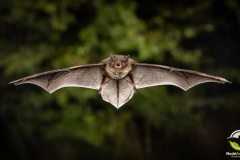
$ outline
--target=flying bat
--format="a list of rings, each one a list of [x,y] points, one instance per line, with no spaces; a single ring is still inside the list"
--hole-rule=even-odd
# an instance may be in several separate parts
[[[221,77],[214,76],[199,72],[188,70],[175,68],[167,66],[152,64],[139,63],[135,61],[128,56],[120,55],[115,55],[111,54],[109,57],[103,60],[97,64],[91,64],[75,66],[67,68],[54,70],[36,74],[17,80],[13,81],[8,84],[13,83],[16,85],[19,85],[25,83],[31,83],[39,86],[51,93],[61,88],[73,86],[89,88],[98,90],[104,100],[110,103],[117,108],[121,107],[123,105],[129,101],[136,92],[136,90],[141,88],[160,85],[173,85],[179,87],[185,91],[198,84],[207,82],[211,82],[226,83],[224,82],[232,83]]]

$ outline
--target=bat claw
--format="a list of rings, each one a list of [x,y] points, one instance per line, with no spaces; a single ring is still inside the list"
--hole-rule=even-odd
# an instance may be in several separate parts
[[[68,72],[71,72],[70,68],[69,67],[67,68],[64,69]]]
[[[169,72],[171,72],[175,70],[175,68],[171,67]]]

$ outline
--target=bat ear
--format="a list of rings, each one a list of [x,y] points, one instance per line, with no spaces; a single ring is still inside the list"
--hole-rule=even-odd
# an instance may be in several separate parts
[[[131,56],[127,55],[129,56],[125,57],[124,62],[127,63],[128,63],[129,57]]]
[[[111,52],[110,57],[114,59],[116,58],[115,55],[114,56]]]
[[[110,56],[110,62],[111,64],[116,57],[111,53]]]

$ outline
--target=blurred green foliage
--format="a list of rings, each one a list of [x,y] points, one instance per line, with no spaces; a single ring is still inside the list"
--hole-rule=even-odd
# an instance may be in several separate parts
[[[225,149],[227,145],[225,141],[229,134],[238,128],[240,111],[239,104],[240,93],[239,89],[240,79],[239,65],[240,17],[240,3],[236,0],[226,1],[206,0],[162,2],[158,1],[90,0],[42,0],[38,1],[24,0],[9,0],[0,2],[0,68],[1,79],[0,84],[1,89],[0,106],[0,124],[2,139],[0,146],[0,159],[60,159],[64,160],[91,159],[153,159],[157,158],[174,159],[180,156],[184,159],[191,159],[196,155],[200,159],[222,158],[220,154],[225,154]],[[91,63],[97,63],[111,54],[109,53],[128,55],[133,59],[140,62],[160,64],[196,70],[223,77],[234,83],[230,85],[210,84],[199,85],[186,92],[173,86],[160,86],[140,89],[129,102],[117,110],[108,103],[103,101],[96,90],[81,88],[63,88],[51,94],[36,86],[27,84],[16,87],[7,85],[8,82],[33,74],[50,70]]]

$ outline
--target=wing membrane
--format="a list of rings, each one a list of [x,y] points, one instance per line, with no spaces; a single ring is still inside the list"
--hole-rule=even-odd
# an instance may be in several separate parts
[[[41,87],[50,93],[51,93],[61,88],[66,87],[72,86],[90,88],[95,89],[99,89],[102,79],[103,75],[105,74],[103,70],[100,66],[104,64],[94,64],[92,65],[86,65],[73,67],[65,69],[55,70],[41,73],[30,76],[11,82],[9,83],[15,83],[13,84],[18,85],[26,83],[31,83],[37,85]]]
[[[201,83],[210,82],[224,83],[226,82],[230,83],[230,82],[223,78],[205,74],[205,73],[198,72],[189,70],[179,69],[166,66],[150,64],[136,63],[135,62],[134,67],[134,68],[131,72],[136,88],[141,88],[159,85],[173,85],[181,88],[186,91],[187,90],[196,85]]]

